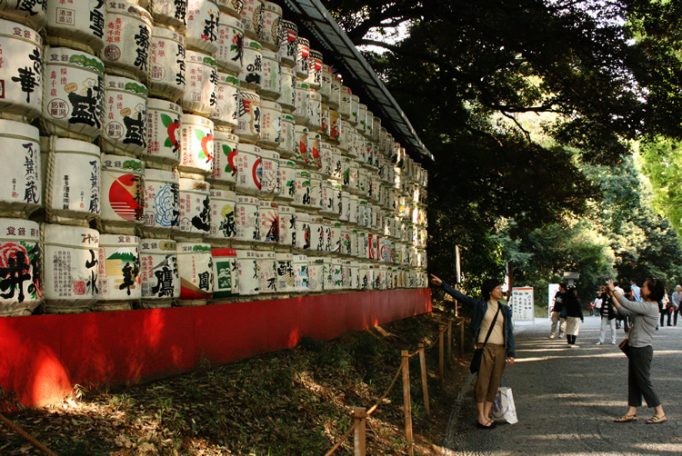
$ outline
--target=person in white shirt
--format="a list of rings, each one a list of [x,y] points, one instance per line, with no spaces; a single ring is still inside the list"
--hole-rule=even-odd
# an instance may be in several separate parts
[[[682,285],[678,284],[675,288],[675,290],[671,295],[671,303],[673,307],[673,320],[674,326],[677,326],[677,322],[678,316],[680,309],[680,304],[682,304]]]

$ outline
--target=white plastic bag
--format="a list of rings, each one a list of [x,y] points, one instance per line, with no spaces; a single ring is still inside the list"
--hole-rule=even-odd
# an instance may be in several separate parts
[[[494,401],[491,415],[494,421],[505,421],[510,424],[514,424],[518,422],[512,391],[511,387],[500,387],[498,390],[495,401]]]

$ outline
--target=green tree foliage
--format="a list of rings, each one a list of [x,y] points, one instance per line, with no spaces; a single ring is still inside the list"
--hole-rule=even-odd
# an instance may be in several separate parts
[[[680,236],[682,236],[682,142],[665,139],[659,137],[642,143],[640,147],[640,154],[642,161],[642,170],[651,182],[654,196],[653,202],[657,211],[667,217]]]

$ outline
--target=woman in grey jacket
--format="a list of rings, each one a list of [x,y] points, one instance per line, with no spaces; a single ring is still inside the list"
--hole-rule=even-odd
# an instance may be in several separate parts
[[[654,407],[655,411],[653,416],[646,420],[646,424],[658,424],[666,422],[667,418],[660,401],[653,389],[650,376],[650,370],[653,357],[653,337],[657,328],[658,318],[658,303],[662,298],[665,291],[663,283],[658,279],[647,278],[641,288],[641,296],[643,300],[638,302],[630,301],[617,291],[612,281],[607,282],[615,308],[619,314],[631,317],[633,323],[628,335],[628,348],[626,352],[629,361],[628,370],[628,408],[627,413],[614,421],[622,423],[636,420],[638,407],[642,405],[643,396],[649,408]]]

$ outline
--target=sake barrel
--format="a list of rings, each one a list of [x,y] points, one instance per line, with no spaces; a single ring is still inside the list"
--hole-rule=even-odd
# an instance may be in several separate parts
[[[305,209],[311,209],[313,206],[312,202],[311,175],[310,171],[302,169],[297,169],[295,174],[294,187],[294,197],[291,205]]]
[[[298,255],[294,254],[292,257],[292,266],[294,270],[294,292],[300,293],[304,293],[309,290],[308,285],[309,285],[308,272],[308,257],[305,255]]]
[[[308,258],[308,288],[310,292],[322,292],[324,289],[324,260],[322,257],[310,256]]]
[[[359,168],[358,173],[358,190],[360,194],[364,197],[369,196],[370,192],[370,173],[367,169],[363,168]]]
[[[187,0],[187,9],[186,16],[187,22],[186,35],[185,33],[187,48],[212,55],[217,52],[218,31],[220,12],[217,6],[213,1],[205,0]]]
[[[177,242],[178,264],[178,270],[181,284],[179,305],[184,306],[189,306],[204,305],[213,295],[213,284],[214,280],[213,271],[213,264],[210,245],[202,243]]]
[[[339,219],[348,223],[350,219],[350,203],[351,195],[347,191],[343,190],[340,193],[340,208]]]
[[[270,201],[261,199],[259,202],[259,231],[260,237],[258,241],[269,244],[279,244],[279,218],[277,205],[270,202]]]
[[[142,155],[146,149],[146,105],[148,93],[146,86],[125,77],[107,75],[105,75],[104,106],[105,118],[102,139],[102,151],[107,152],[115,152],[135,156]]]
[[[320,93],[315,89],[311,88],[308,93],[306,123],[310,127],[311,131],[316,131],[320,129],[322,124],[322,101]]]
[[[278,212],[279,234],[279,245],[285,247],[290,247],[294,246],[294,238],[296,218],[296,212],[294,208],[286,205],[278,204],[277,207]]]
[[[231,130],[238,126],[239,91],[240,83],[238,78],[226,73],[219,73],[215,93],[215,103],[212,110],[211,117],[215,123],[216,129],[225,130]]]
[[[278,55],[282,65],[291,68],[296,67],[298,36],[298,28],[296,24],[287,20],[281,20],[279,28],[280,35]]]
[[[324,222],[321,217],[313,216],[310,220],[311,244],[310,249],[319,252],[325,252]]]
[[[268,1],[264,1],[262,11],[262,22],[259,31],[259,39],[263,46],[274,51],[279,51],[280,29],[280,23],[282,16],[282,9],[278,4]]]
[[[295,88],[295,103],[294,101],[295,108],[293,112],[296,123],[307,124],[308,114],[309,116],[309,110],[308,106],[310,90],[309,89],[309,85],[305,83],[296,82]]]
[[[321,213],[338,217],[341,212],[341,185],[333,180],[323,179],[321,182]]]
[[[352,92],[350,88],[342,84],[340,92],[339,107],[339,112],[344,120],[350,122],[351,114],[351,102]]]
[[[260,203],[257,197],[237,194],[236,221],[236,233],[234,240],[244,243],[258,242],[260,238],[260,228],[259,207]]]
[[[360,212],[360,198],[356,195],[350,195],[349,210],[349,223],[354,224],[359,224],[361,219]]]
[[[47,0],[19,0],[15,1],[3,1],[0,5],[0,17],[6,18],[29,26],[35,29],[42,29],[46,21],[46,11],[48,7]]]
[[[333,149],[332,144],[328,141],[322,139],[320,145],[320,149],[319,153],[320,157],[320,173],[323,177],[327,178],[332,177],[335,163],[334,162]]]
[[[87,228],[52,224],[45,224],[41,226],[43,232],[45,253],[43,261],[43,270],[41,276],[45,278],[43,285],[46,313],[71,313],[87,311],[90,305],[95,303],[98,297],[99,233],[95,230]]]
[[[259,194],[261,190],[261,182],[263,173],[261,156],[262,152],[261,148],[253,144],[245,144],[241,143],[239,146],[239,151],[236,157],[237,171],[237,178],[235,188],[238,192],[253,194]]]
[[[245,38],[243,42],[242,57],[242,65],[239,73],[239,77],[242,86],[250,89],[259,90],[262,84],[263,72],[263,55],[262,53],[263,49],[260,43],[254,39]]]
[[[205,175],[210,175],[213,171],[213,161],[215,152],[214,135],[214,125],[211,120],[202,116],[190,114],[183,114],[181,117],[181,143],[179,168],[181,172],[194,173]]]
[[[296,65],[295,69],[297,78],[304,80],[308,77],[309,72],[310,58],[310,47],[309,40],[300,36],[299,36],[297,40],[297,50]]]
[[[350,117],[349,122],[354,126],[358,126],[360,121],[359,117],[360,103],[358,95],[351,95],[350,100]]]
[[[243,0],[217,0],[216,2],[221,12],[231,15],[238,18],[240,14],[243,7]]]
[[[311,88],[317,90],[320,88],[322,80],[322,73],[323,57],[322,53],[311,48],[309,52],[308,73],[304,81],[309,84]]]
[[[292,158],[295,154],[296,140],[296,136],[294,118],[291,114],[283,113],[280,118],[280,138],[277,149],[282,158]]]
[[[294,127],[295,137],[295,141],[294,158],[298,161],[302,163],[308,164],[311,160],[310,153],[310,147],[309,130],[307,126],[297,123],[296,123]]]
[[[260,277],[258,257],[258,252],[251,250],[245,250],[239,249],[237,252],[237,257],[238,291],[240,296],[245,296],[258,295],[260,291]]]
[[[296,85],[294,70],[283,65],[280,68],[280,92],[279,97],[277,100],[280,104],[284,112],[291,112],[295,110],[296,100],[295,83]]]
[[[209,234],[211,225],[210,212],[210,202],[209,193],[210,187],[207,182],[193,178],[181,178],[179,180],[180,203],[179,220],[179,232],[175,235],[179,237],[183,236],[196,237]]]
[[[243,6],[240,13],[244,34],[249,38],[253,40],[259,39],[259,32],[262,23],[263,5],[262,0],[243,0]]]
[[[186,54],[184,36],[177,31],[164,27],[154,26],[152,32],[150,49],[149,80],[149,92],[154,96],[176,102],[182,98],[185,90],[186,80]]]
[[[187,78],[184,93],[182,97],[182,104],[184,111],[207,117],[211,115],[215,101],[215,94],[218,77],[217,69],[215,59],[209,55],[200,52],[187,50],[186,55],[185,62]]]
[[[295,198],[296,186],[296,180],[297,164],[291,160],[280,160],[279,165],[279,189],[278,198],[283,200],[290,201]]]
[[[275,102],[265,100],[261,100],[261,119],[260,144],[261,146],[266,147],[277,148],[281,139],[282,110],[279,104]]]
[[[87,220],[92,220],[100,216],[102,179],[99,147],[87,142],[64,138],[51,137],[42,142],[42,160],[44,164],[45,199],[46,221],[53,222],[87,225]],[[12,162],[7,160],[5,167]],[[6,152],[12,149],[3,148]]]
[[[381,132],[382,134],[381,118],[380,118],[372,113],[372,122],[371,139],[378,143],[381,143]]]
[[[367,236],[368,242],[368,259],[373,260],[379,260],[379,253],[380,251],[379,246],[380,236],[372,231],[369,231]]]
[[[365,119],[364,127],[364,134],[366,138],[373,142],[377,142],[373,135],[374,121],[374,114],[367,108]]]
[[[328,103],[331,96],[333,73],[332,68],[328,65],[322,64],[320,75],[320,85],[319,90],[322,97],[325,102]]]
[[[377,259],[382,262],[387,263],[392,263],[394,259],[394,255],[392,243],[390,239],[383,238],[383,237],[378,236],[377,246],[378,244],[378,250]]]
[[[180,282],[178,269],[177,246],[175,240],[150,238],[140,240],[140,270],[142,307],[151,308],[170,307],[174,300],[180,298]]]
[[[158,166],[167,165],[174,165],[178,163],[180,150],[180,118],[182,114],[182,110],[180,106],[170,101],[157,98],[148,98],[147,103],[146,144],[146,150],[144,157],[148,164],[153,163]]]
[[[323,260],[323,270],[322,274],[323,288],[325,292],[329,292],[334,291],[335,287],[333,275],[333,262],[332,258],[326,257]]]
[[[213,288],[213,299],[217,300],[235,297],[238,296],[237,252],[236,249],[220,247],[212,247],[214,281]]]
[[[350,256],[354,256],[357,250],[357,239],[349,225],[343,223],[342,225],[340,236],[340,253],[344,255]]]
[[[237,126],[234,131],[240,138],[240,142],[245,142],[254,143],[258,142],[260,138],[261,120],[261,101],[260,97],[254,90],[242,87],[239,93],[240,96],[237,122]]]
[[[352,260],[343,260],[341,265],[342,269],[342,288],[345,290],[353,290]]]
[[[57,0],[47,0],[47,42],[54,46],[64,46],[92,54],[99,52],[104,45],[105,9],[103,0],[72,0],[68,2]]]
[[[210,218],[211,222],[209,236],[210,238],[224,241],[232,239],[236,236],[236,208],[237,196],[233,191],[212,188],[210,191]]]
[[[213,171],[210,181],[219,185],[226,185],[235,186],[238,171],[237,162],[239,139],[236,135],[222,131],[215,131],[215,154],[213,164]]]
[[[151,9],[150,11],[156,24],[168,26],[181,32],[185,30],[187,23],[186,17],[187,9],[187,0],[176,0],[172,1],[160,0],[151,0]]]
[[[223,71],[226,71],[232,74],[237,74],[241,71],[242,59],[243,33],[240,19],[230,14],[221,14],[218,31],[218,49],[215,55],[218,67]]]
[[[337,140],[338,144],[340,150],[347,155],[349,155],[350,145],[350,129],[352,128],[349,122],[341,118],[338,123],[339,127],[339,132]]]
[[[30,122],[41,114],[43,87],[42,64],[42,38],[36,30],[16,22],[0,19],[0,55],[2,59],[0,69],[0,117]],[[4,12],[9,10],[9,2],[3,2],[0,7],[5,6]]]
[[[358,204],[358,219],[357,224],[365,228],[371,228],[371,206],[369,206],[367,200],[360,198]]]
[[[325,224],[325,250],[330,253],[337,254],[341,254],[341,242],[342,226],[341,222],[334,219],[329,219]]]
[[[174,232],[179,227],[179,204],[180,200],[179,187],[179,177],[177,171],[145,168],[144,173],[143,185],[144,189],[143,196],[143,210],[142,221],[144,232],[151,234],[163,234],[168,235]]]
[[[96,310],[128,310],[132,308],[132,304],[141,298],[141,279],[140,272],[139,237],[127,235],[101,234],[99,245],[99,268],[98,275],[99,293],[98,302],[95,307]]]
[[[259,279],[259,294],[268,294],[275,293],[278,291],[276,287],[277,275],[277,265],[275,252],[271,252],[257,251]]]
[[[0,120],[0,159],[3,165],[0,171],[3,183],[0,187],[0,213],[17,217],[25,216],[42,206],[42,168],[38,128],[30,125],[10,120]]]
[[[331,178],[342,184],[343,184],[343,158],[341,150],[339,148],[332,146],[332,167]]]
[[[277,59],[277,55],[274,51],[267,49],[262,49],[262,75],[259,87],[259,92],[263,98],[276,101],[278,100],[281,92],[281,76],[280,63]]]
[[[262,169],[261,176],[261,194],[266,195],[274,196],[278,195],[280,191],[279,182],[279,154],[273,150],[263,148],[261,151],[261,165]]]
[[[0,316],[13,316],[30,315],[35,308],[42,302],[43,294],[41,279],[42,250],[40,244],[40,228],[38,223],[26,220],[9,218],[0,218],[0,290]]]
[[[149,67],[150,44],[152,32],[152,21],[151,14],[142,7],[132,3],[127,2],[107,1],[106,6],[106,22],[104,38],[104,48],[102,52],[102,58],[107,68],[107,72],[146,82]]]
[[[293,258],[291,253],[275,253],[276,265],[276,291],[282,293],[290,293],[295,291],[295,276],[296,276],[293,264]]]
[[[332,74],[331,81],[331,86],[329,100],[329,104],[332,109],[336,110],[340,110],[341,98],[341,92],[343,84],[339,78]]]
[[[125,156],[106,154],[102,154],[101,160],[102,170],[102,210],[101,215],[103,228],[111,233],[118,233],[120,229],[130,229],[142,221],[143,208],[142,199],[143,186],[141,181],[144,173],[144,161]]]
[[[98,137],[101,133],[104,120],[104,66],[101,60],[93,55],[84,52],[61,47],[47,47],[45,54],[45,76],[46,80],[44,84],[42,122],[44,130],[48,133],[68,137],[72,137],[89,141]]]
[[[294,235],[292,237],[292,247],[299,250],[310,250],[312,246],[312,237],[313,233],[311,229],[311,221],[312,217],[308,213],[298,212],[296,214]]]
[[[305,163],[310,166],[317,169],[321,168],[321,159],[320,152],[322,139],[322,135],[317,131],[310,129],[308,139],[308,156],[309,160]]]
[[[330,114],[329,107],[323,99],[321,106],[321,125],[319,129],[320,133],[322,134],[325,139],[329,140],[330,128]]]
[[[357,118],[357,129],[360,134],[365,135],[366,121],[367,113],[368,109],[366,104],[362,103],[358,103]]]

